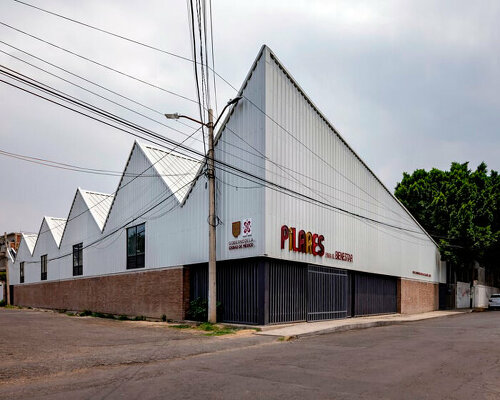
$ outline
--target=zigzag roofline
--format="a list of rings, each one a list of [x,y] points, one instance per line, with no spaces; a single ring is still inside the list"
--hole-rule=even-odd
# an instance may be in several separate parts
[[[86,212],[88,211],[94,221],[101,232],[102,230],[99,225],[99,224],[91,210],[92,206],[89,205],[86,198],[85,193],[95,194],[105,196],[112,196],[112,194],[108,194],[100,192],[87,190],[78,187],[73,198],[73,200],[69,210],[68,215],[65,226],[63,232],[61,236],[60,244],[62,244],[67,228],[71,213],[73,209],[78,193],[79,193],[83,201],[87,208]]]
[[[66,224],[67,219],[62,218],[58,217],[52,217],[44,216],[37,235],[37,239],[33,248],[32,255],[33,255],[40,240],[41,233],[45,233],[50,232],[51,236],[55,243],[57,248],[59,248],[61,241],[58,243],[54,235],[53,228],[51,228],[48,219],[56,220],[60,221],[64,221],[64,224]],[[42,228],[45,220],[47,225],[48,229],[47,231],[42,232]],[[61,239],[62,241],[62,237],[61,235]]]
[[[132,156],[136,147],[140,149],[141,152],[151,165],[148,169],[152,169],[163,183],[167,189],[173,192],[172,188],[169,185],[163,177],[161,173],[158,169],[156,165],[158,161],[151,160],[145,148],[149,148],[160,151],[166,153],[171,156],[187,160],[198,163],[202,163],[198,160],[182,155],[180,155],[172,151],[168,153],[165,149],[140,142],[135,140],[122,173],[122,175],[119,182],[111,205],[108,214],[104,223],[102,231],[104,231],[108,221],[111,213],[115,204],[116,198],[122,184],[124,177]],[[182,201],[178,201],[182,206],[189,194],[189,190],[187,194]],[[190,191],[196,180],[196,179],[189,185],[191,185],[189,189]]]
[[[33,254],[37,239],[38,239],[38,234],[36,233],[21,233],[23,242],[23,239],[26,244],[26,248],[27,247],[30,254],[30,255],[34,255]],[[29,237],[35,237],[35,240],[32,248],[30,248],[29,242],[26,238]]]

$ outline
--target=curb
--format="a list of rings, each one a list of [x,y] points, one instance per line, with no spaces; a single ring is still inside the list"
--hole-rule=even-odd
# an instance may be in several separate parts
[[[345,331],[366,329],[370,328],[394,325],[399,325],[403,324],[423,321],[440,318],[445,318],[457,316],[473,312],[471,309],[466,311],[462,311],[452,314],[440,316],[432,316],[420,319],[405,320],[391,321],[390,320],[384,321],[379,321],[355,323],[339,326],[326,328],[314,331],[302,333],[286,335],[274,334],[263,332],[255,333],[259,335],[281,337],[300,338],[340,332],[345,332]]]

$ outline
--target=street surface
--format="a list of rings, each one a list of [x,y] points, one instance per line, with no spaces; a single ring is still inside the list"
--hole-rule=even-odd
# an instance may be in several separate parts
[[[193,398],[226,399],[500,399],[500,312],[473,313],[390,326],[320,335],[284,342],[272,337],[254,335],[250,332],[220,337],[206,337],[202,332],[169,328],[163,323],[116,321],[28,310],[0,309],[0,399],[32,398],[43,399],[189,399]]]

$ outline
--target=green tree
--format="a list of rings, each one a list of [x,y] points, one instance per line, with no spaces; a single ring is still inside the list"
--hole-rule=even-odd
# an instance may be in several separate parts
[[[435,169],[428,171],[421,169],[415,171],[411,174],[404,173],[402,181],[396,185],[395,195],[439,244],[443,259],[456,265],[463,266],[469,266],[473,260],[477,260],[487,265],[495,265],[500,255],[500,179],[496,170],[489,173],[485,163],[481,163],[474,172],[470,170],[467,163],[452,162],[449,172]]]

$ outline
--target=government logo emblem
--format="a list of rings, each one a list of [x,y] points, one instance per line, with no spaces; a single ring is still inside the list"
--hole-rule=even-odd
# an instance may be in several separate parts
[[[241,221],[237,221],[232,223],[232,233],[235,238],[236,238],[240,235],[241,231]]]

